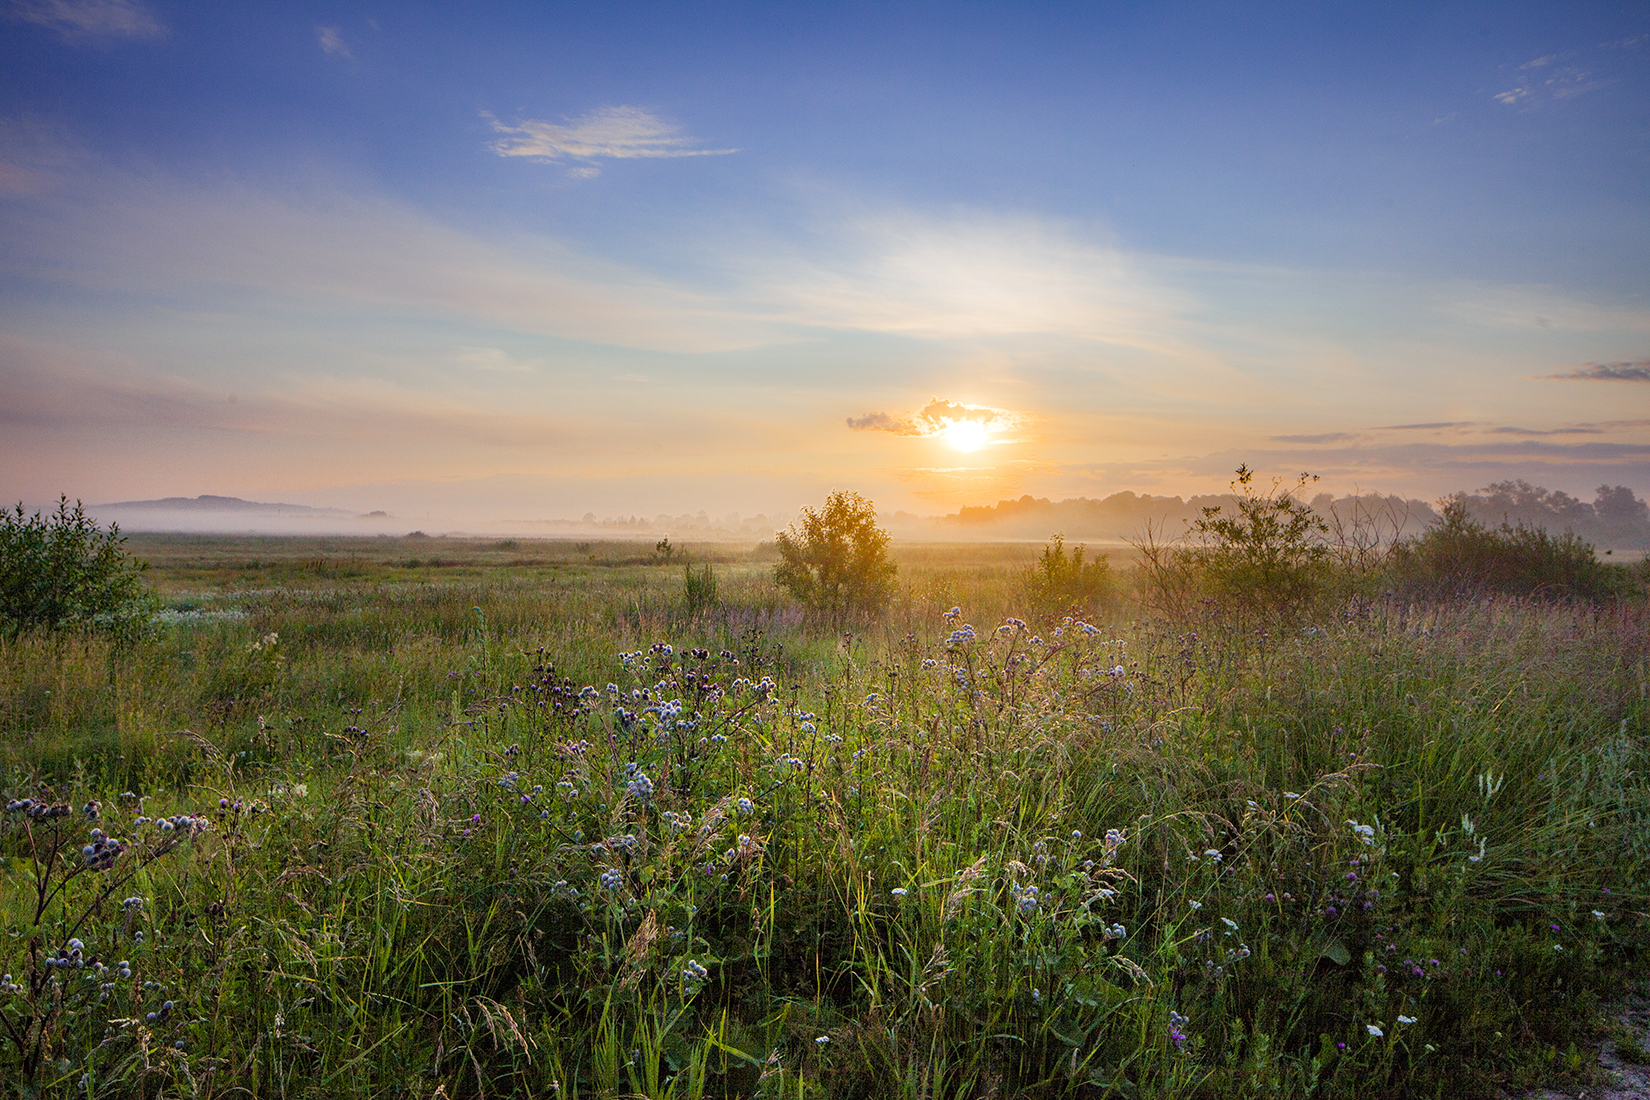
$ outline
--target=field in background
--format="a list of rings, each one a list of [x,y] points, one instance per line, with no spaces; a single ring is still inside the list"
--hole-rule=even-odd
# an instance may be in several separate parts
[[[156,636],[128,650],[77,636],[0,643],[0,795],[69,803],[72,818],[0,824],[0,967],[41,993],[0,993],[14,1041],[0,1055],[0,1089],[21,1090],[26,1067],[41,1095],[672,1096],[1471,1096],[1585,1073],[1600,1003],[1642,975],[1650,878],[1647,622],[1644,604],[1551,605],[1499,599],[1411,606],[1359,600],[1286,626],[1222,617],[1154,618],[1122,590],[1084,619],[1028,613],[1025,575],[1041,545],[895,546],[902,594],[875,624],[814,623],[773,588],[770,556],[749,548],[619,542],[148,536],[131,539],[166,607]],[[98,798],[100,828],[131,843],[110,872],[76,872],[43,910],[41,946],[28,947],[32,856],[58,837],[72,865],[91,825],[79,808]],[[690,605],[682,556],[716,565],[715,593]],[[83,940],[82,965],[60,978],[42,960]],[[157,819],[189,812],[188,842],[157,839]],[[92,972],[127,961],[131,977]]]

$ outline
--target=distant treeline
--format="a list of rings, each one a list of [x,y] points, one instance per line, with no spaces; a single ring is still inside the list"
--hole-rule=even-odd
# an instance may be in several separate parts
[[[1188,498],[1119,492],[1103,499],[1071,498],[1057,502],[1028,495],[986,506],[967,506],[938,520],[941,529],[1039,540],[1059,531],[1069,539],[1134,540],[1149,528],[1170,539],[1179,535],[1208,508],[1221,507],[1230,512],[1236,500],[1231,494],[1198,495]],[[1460,500],[1473,518],[1491,527],[1522,524],[1558,533],[1570,531],[1601,549],[1650,549],[1650,505],[1625,486],[1600,486],[1592,503],[1520,480],[1495,483],[1474,493],[1456,493],[1446,500]],[[1311,508],[1345,528],[1360,524],[1384,540],[1419,533],[1439,520],[1438,508],[1421,500],[1375,494],[1335,497],[1324,492],[1310,500]]]

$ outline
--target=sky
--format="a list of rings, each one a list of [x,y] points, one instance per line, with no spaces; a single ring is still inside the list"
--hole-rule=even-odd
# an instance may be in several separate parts
[[[161,0],[0,0],[0,497],[108,501],[205,494],[480,520],[727,511],[783,513],[851,488],[888,510],[935,514],[1009,497],[1216,492],[1243,461],[1266,477],[1318,473],[1322,489],[1431,497],[1517,477],[1589,499],[1600,483],[1650,491],[1650,7],[1642,3],[465,4],[168,3]]]

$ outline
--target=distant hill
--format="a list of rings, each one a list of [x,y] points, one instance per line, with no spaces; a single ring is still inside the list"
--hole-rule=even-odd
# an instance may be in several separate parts
[[[107,512],[119,510],[182,512],[187,513],[230,513],[245,515],[353,516],[358,513],[334,508],[322,508],[286,503],[271,503],[250,501],[239,498],[213,495],[202,495],[194,498],[172,497],[153,500],[114,502],[93,506],[97,512]]]

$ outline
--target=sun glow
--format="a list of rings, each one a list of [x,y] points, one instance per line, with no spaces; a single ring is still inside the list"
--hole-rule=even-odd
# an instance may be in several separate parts
[[[940,434],[951,446],[960,451],[969,452],[977,450],[986,443],[989,430],[984,424],[974,420],[957,420],[948,424]]]

